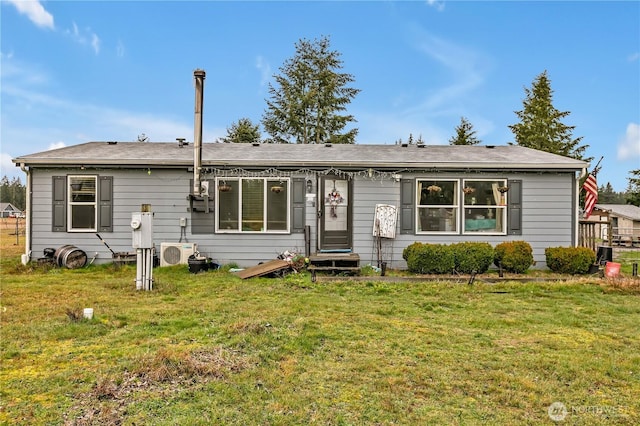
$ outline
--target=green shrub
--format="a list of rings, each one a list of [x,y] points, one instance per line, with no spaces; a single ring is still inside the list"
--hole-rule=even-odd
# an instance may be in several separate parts
[[[568,274],[585,274],[589,272],[590,266],[594,264],[596,259],[595,253],[591,249],[584,247],[551,247],[545,249],[545,254],[547,266],[553,272]]]
[[[494,264],[508,272],[517,273],[525,273],[533,263],[533,257],[531,245],[524,241],[510,241],[498,244],[495,248],[494,253]]]
[[[494,250],[490,243],[482,242],[462,242],[453,244],[450,246],[453,252],[455,263],[455,268],[457,272],[462,273],[474,273],[472,272],[482,273],[486,272],[494,259]]]
[[[419,242],[415,242],[407,246],[403,251],[402,256],[405,261],[408,261],[408,259],[411,254],[415,250],[419,248],[424,244]]]
[[[407,263],[409,271],[417,273],[428,274],[439,274],[450,273],[454,270],[455,263],[453,251],[449,246],[441,244],[432,244],[414,243],[407,248]]]

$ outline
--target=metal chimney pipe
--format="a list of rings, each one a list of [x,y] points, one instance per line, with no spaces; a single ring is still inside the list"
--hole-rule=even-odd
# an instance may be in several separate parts
[[[194,134],[194,164],[193,195],[200,195],[202,192],[201,182],[202,154],[202,128],[203,96],[204,82],[206,71],[199,69],[194,70],[195,88],[195,111]]]

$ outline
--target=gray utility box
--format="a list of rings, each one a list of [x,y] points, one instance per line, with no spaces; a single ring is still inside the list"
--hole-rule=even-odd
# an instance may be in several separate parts
[[[132,235],[132,247],[138,249],[138,248],[142,249],[153,248],[153,212],[133,212],[131,221]]]

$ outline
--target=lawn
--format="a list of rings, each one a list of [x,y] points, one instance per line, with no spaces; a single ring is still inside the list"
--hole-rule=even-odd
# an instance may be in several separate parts
[[[397,282],[369,279],[312,283],[308,274],[242,280],[225,271],[190,274],[185,266],[154,269],[155,289],[150,292],[135,291],[135,267],[93,266],[79,270],[20,266],[18,250],[13,250],[12,241],[2,234],[0,424],[139,424],[338,425],[409,424],[553,424],[551,417],[564,420],[564,424],[640,424],[640,332],[640,292],[637,280],[614,281],[591,278],[572,281],[483,283]],[[93,320],[82,319],[83,307],[94,308]]]

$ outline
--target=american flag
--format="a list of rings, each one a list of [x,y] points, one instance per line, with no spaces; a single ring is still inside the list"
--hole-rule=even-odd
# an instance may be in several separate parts
[[[586,193],[585,200],[585,208],[584,210],[585,218],[589,218],[594,207],[597,202],[598,198],[598,190],[596,177],[597,169],[593,169],[595,170],[589,174],[583,185],[583,189],[584,189]]]

